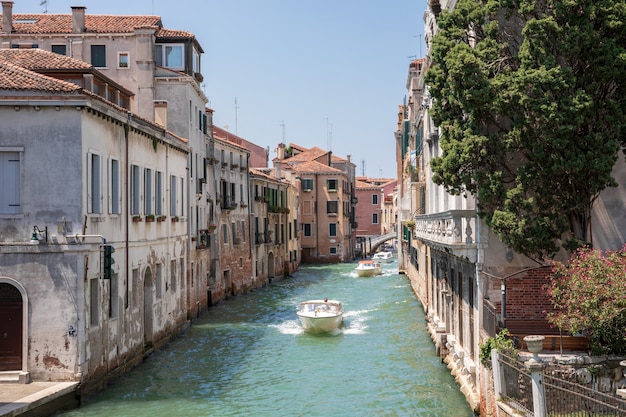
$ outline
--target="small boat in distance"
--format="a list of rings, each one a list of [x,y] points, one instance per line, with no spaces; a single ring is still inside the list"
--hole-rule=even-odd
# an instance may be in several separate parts
[[[382,274],[382,266],[380,261],[374,260],[360,260],[355,270],[359,277],[369,277]]]
[[[296,314],[299,318],[304,330],[315,332],[327,332],[338,328],[343,320],[343,306],[341,302],[336,300],[330,300],[326,299],[304,301],[299,304],[299,308]]]
[[[382,262],[387,263],[388,263],[392,262],[393,258],[393,253],[391,252],[386,251],[382,251],[374,254],[372,258],[373,260]]]

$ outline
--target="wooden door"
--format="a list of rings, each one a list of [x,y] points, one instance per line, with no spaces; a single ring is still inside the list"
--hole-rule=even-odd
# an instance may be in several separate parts
[[[23,307],[21,294],[15,287],[7,283],[0,283],[0,371],[22,370],[22,315]]]

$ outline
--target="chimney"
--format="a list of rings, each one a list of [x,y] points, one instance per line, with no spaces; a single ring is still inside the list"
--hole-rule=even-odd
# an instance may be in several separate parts
[[[156,124],[163,127],[163,128],[167,128],[167,109],[168,105],[167,101],[162,100],[158,101],[154,101],[154,120]]]
[[[12,19],[12,15],[13,1],[2,1],[2,33],[6,33],[9,34],[13,32]]]
[[[72,33],[85,33],[85,13],[86,7],[82,6],[72,6]]]
[[[284,143],[280,143],[278,146],[277,157],[277,159],[282,160],[285,158],[285,145]]]

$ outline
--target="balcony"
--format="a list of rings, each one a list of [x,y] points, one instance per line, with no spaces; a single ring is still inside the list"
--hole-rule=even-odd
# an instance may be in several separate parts
[[[444,212],[415,216],[415,225],[414,236],[421,240],[432,243],[446,246],[454,250],[456,255],[463,256],[467,256],[470,260],[475,259],[476,237],[476,214],[474,210],[452,210]]]

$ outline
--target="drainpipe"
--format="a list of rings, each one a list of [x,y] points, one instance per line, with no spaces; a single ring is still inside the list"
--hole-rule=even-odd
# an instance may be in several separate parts
[[[128,308],[129,292],[129,281],[128,279],[130,271],[129,254],[129,228],[130,206],[129,174],[130,167],[129,156],[129,138],[130,122],[133,114],[129,111],[127,114],[127,122],[124,126],[125,148],[125,165],[126,167],[124,175],[124,191],[126,203],[125,204],[125,217],[124,222],[125,226],[124,237],[125,259],[125,275],[124,279],[125,287],[125,309]]]

